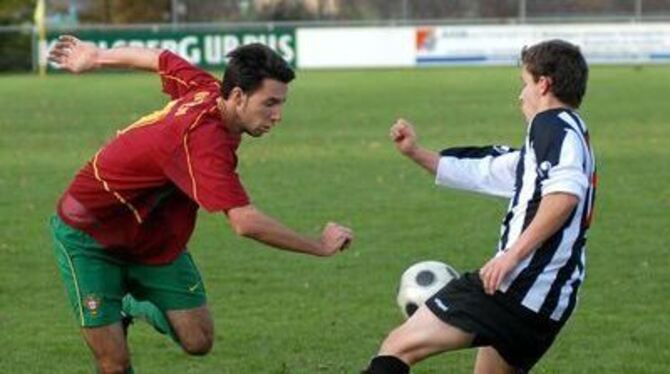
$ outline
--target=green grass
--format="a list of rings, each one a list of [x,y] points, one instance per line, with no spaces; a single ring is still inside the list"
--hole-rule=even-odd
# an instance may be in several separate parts
[[[517,107],[519,72],[511,68],[458,68],[450,69],[302,72],[292,88],[282,124],[266,138],[245,140],[240,149],[240,172],[255,204],[302,232],[315,234],[328,219],[351,225],[356,231],[356,244],[344,254],[325,260],[276,251],[233,235],[223,216],[202,214],[190,247],[203,273],[216,326],[216,346],[208,357],[189,358],[166,338],[153,332],[147,325],[136,324],[130,334],[131,355],[138,373],[353,373],[364,366],[387,332],[402,320],[394,302],[396,283],[402,270],[416,260],[441,259],[464,271],[484,264],[497,240],[498,226],[506,205],[504,201],[435,187],[427,174],[396,154],[387,137],[388,128],[398,115],[415,121],[423,144],[436,150],[449,145],[503,143],[519,145],[526,129]],[[670,363],[667,347],[670,327],[668,232],[670,225],[670,106],[667,102],[670,67],[594,67],[582,114],[591,130],[601,174],[596,215],[587,250],[587,276],[577,311],[552,348],[535,370],[539,373],[666,373]],[[94,368],[70,310],[54,262],[46,221],[73,174],[113,132],[148,111],[161,107],[164,100],[155,77],[144,73],[79,76],[0,76],[0,227],[0,373],[88,373]],[[434,357],[416,366],[415,373],[472,372],[473,350]]]

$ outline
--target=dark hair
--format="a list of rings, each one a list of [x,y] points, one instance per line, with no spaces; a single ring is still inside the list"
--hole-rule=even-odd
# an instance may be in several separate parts
[[[562,40],[550,40],[528,47],[524,47],[521,53],[521,62],[536,81],[542,76],[550,77],[551,81],[550,90],[560,101],[574,108],[579,108],[586,91],[588,75],[588,67],[579,47]]]
[[[268,47],[259,43],[255,43],[236,48],[227,55],[230,59],[224,72],[221,90],[223,98],[227,99],[231,91],[236,87],[241,88],[244,93],[251,94],[260,87],[264,79],[269,78],[285,83],[289,83],[295,78],[295,74],[284,59],[277,53]]]

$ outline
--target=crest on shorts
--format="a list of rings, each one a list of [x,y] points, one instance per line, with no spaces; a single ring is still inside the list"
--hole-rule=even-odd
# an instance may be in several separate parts
[[[101,304],[101,299],[97,296],[93,294],[89,295],[87,295],[83,300],[83,304],[86,309],[88,309],[93,317],[96,317],[100,308]]]

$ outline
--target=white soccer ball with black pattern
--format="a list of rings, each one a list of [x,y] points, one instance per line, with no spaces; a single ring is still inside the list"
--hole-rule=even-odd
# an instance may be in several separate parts
[[[440,289],[460,275],[450,266],[445,263],[437,261],[423,261],[410,266],[401,276],[397,297],[397,303],[405,317],[408,318],[423,304]]]

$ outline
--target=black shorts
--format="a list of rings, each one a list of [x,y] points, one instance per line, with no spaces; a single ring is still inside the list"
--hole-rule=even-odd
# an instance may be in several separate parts
[[[475,335],[472,347],[491,346],[495,348],[508,364],[526,371],[530,370],[550,347],[563,324],[540,316],[508,298],[505,294],[498,292],[493,295],[488,295],[484,292],[482,283],[477,272],[463,274],[460,278],[453,280],[428,300],[425,305],[439,318],[446,323]]]

